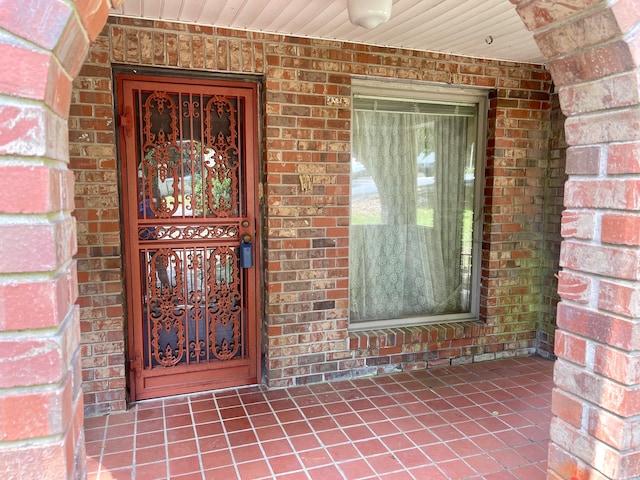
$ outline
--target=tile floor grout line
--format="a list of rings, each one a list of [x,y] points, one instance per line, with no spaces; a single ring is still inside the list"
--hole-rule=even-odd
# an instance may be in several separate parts
[[[228,448],[230,454],[233,462],[233,467],[236,473],[236,479],[241,480],[242,478],[238,467],[239,463],[249,463],[247,462],[240,462],[236,461],[236,457],[234,453],[234,448],[231,444],[229,437],[229,432],[225,424],[224,418],[220,415],[221,427],[222,427]],[[216,411],[220,414],[221,409],[219,405],[217,396],[214,393],[213,397],[214,403],[216,407]],[[248,413],[244,407],[242,403],[242,399],[238,393],[237,389],[234,389],[235,394],[237,395],[244,412],[248,418]],[[262,452],[263,458],[266,458],[265,452],[262,448],[258,443],[259,447]],[[273,473],[270,466],[269,464],[269,470]]]
[[[328,450],[328,447],[319,435],[319,433],[316,429],[303,415],[314,435],[323,449],[332,461],[333,466],[338,470],[343,480],[347,480],[348,478],[340,466],[339,468],[340,463],[334,459]],[[336,414],[331,413],[326,407],[325,409],[328,415],[334,422],[339,430],[347,439],[346,445],[352,443],[348,438],[341,426],[335,420]],[[324,407],[328,404],[323,402],[313,390],[312,394],[317,402],[317,405]],[[334,386],[328,384],[332,390],[330,393],[337,393]],[[299,408],[298,404],[294,401],[297,408]],[[333,445],[334,446],[342,445],[342,443]],[[344,399],[340,400],[346,403]],[[358,450],[358,454],[362,457]],[[336,402],[328,402],[331,403],[338,403]],[[327,393],[326,391],[321,393]]]
[[[380,440],[379,436],[369,428],[368,428],[367,423],[349,403],[350,402],[341,395],[337,394],[341,397],[341,402],[347,403],[347,405],[360,421],[359,426],[364,426],[370,431],[374,438]],[[379,478],[375,475],[376,469],[368,460],[369,456],[366,456],[356,448],[360,457],[371,469],[374,473],[374,477],[367,477],[370,478]],[[345,436],[345,437],[349,438],[341,425],[337,425]],[[381,442],[387,450],[387,453],[393,454],[384,442]],[[386,395],[393,397],[395,392],[390,392]],[[399,406],[398,402],[394,398],[395,406]],[[375,409],[380,410],[382,408],[374,405]],[[342,472],[346,480],[349,477],[343,472]],[[353,440],[349,439],[349,444],[354,444]],[[389,422],[393,420],[391,419],[385,416]],[[336,465],[340,465],[340,463],[336,461]],[[405,410],[409,416],[411,414]],[[379,412],[383,415],[385,413]],[[346,461],[341,463],[347,463]]]
[[[163,429],[163,433],[165,452],[165,467],[166,471],[167,479],[171,478],[170,465],[170,459],[168,447],[169,442],[168,441],[167,431],[166,412],[166,403],[165,399],[162,399],[162,413]]]
[[[249,413],[246,408],[245,403],[241,395],[237,394],[242,408],[249,422],[250,427],[250,431],[255,435],[258,447],[262,453],[263,458],[267,464],[270,472],[271,472],[271,477],[262,477],[265,478],[275,478],[275,474],[271,465],[270,460],[265,451],[262,445],[262,442],[258,436],[255,426],[251,420]]]
[[[438,426],[449,426],[459,433],[462,437],[454,439],[446,439],[436,432],[430,432],[440,441],[436,442],[445,446],[453,452],[457,451],[449,446],[449,444],[454,441],[464,439],[471,441],[470,436],[466,434],[459,429],[455,427],[455,422],[451,422],[447,420],[440,413],[442,410],[437,411],[432,409],[433,413],[445,422]],[[444,463],[462,460],[472,471],[476,471],[468,462],[464,461],[464,457],[456,454],[456,457],[445,462],[436,462],[426,453],[427,457],[431,460],[434,467],[443,475],[447,478],[447,473],[440,467]],[[460,407],[454,405],[447,401],[447,397],[443,397],[439,392],[432,388],[433,393],[440,399],[448,403],[452,408],[445,411],[460,411]],[[456,386],[461,385],[460,383],[456,385],[445,385],[457,392]],[[472,401],[471,407],[480,407],[478,403]],[[409,438],[409,439],[417,448],[421,448],[414,441]],[[429,407],[428,402],[422,401],[425,406]],[[464,415],[472,421],[474,419]]]
[[[132,480],[136,480],[136,469],[137,465],[136,461],[137,441],[138,417],[138,410],[137,405],[134,409],[134,418],[133,422],[134,426],[133,434],[132,457]]]
[[[307,417],[302,410],[301,406],[297,403],[295,399],[287,389],[287,394],[296,407],[296,411],[301,415],[314,437],[318,442],[324,452],[331,458],[332,458],[326,446],[322,440],[318,435],[316,428],[312,425]],[[304,472],[307,476],[307,478],[311,478],[309,471],[314,469],[308,469],[300,457],[296,448],[294,452],[299,460]],[[313,406],[318,405],[323,407],[323,405],[319,398],[309,389],[310,393],[318,403]],[[325,409],[328,415],[333,419],[333,415]],[[287,439],[293,448],[288,435]]]
[[[104,459],[104,452],[106,448],[107,436],[108,427],[109,423],[109,415],[107,415],[105,421],[103,437],[101,443],[97,475],[96,476],[96,480],[100,480],[102,472],[102,467]]]
[[[375,437],[383,446],[388,451],[384,453],[389,455],[401,465],[401,472],[405,472],[411,476],[412,478],[417,480],[414,474],[403,464],[397,459],[395,454],[397,451],[392,449],[384,442],[380,439],[388,435],[383,435],[382,437],[378,434],[372,431]],[[415,418],[415,415],[402,406],[395,397],[395,393],[387,393],[392,398],[396,404],[395,406],[401,407],[407,413],[407,417]],[[398,427],[398,432],[412,445],[411,449],[415,448],[420,449],[420,448],[412,439],[407,436],[405,431],[399,428]],[[385,415],[382,411],[382,408],[374,405],[376,410],[377,410],[386,418],[385,422],[387,421],[392,422],[393,420]],[[424,405],[424,401],[413,394],[415,399]],[[372,464],[367,461],[367,463],[375,473],[376,470]],[[358,411],[356,414],[364,421],[364,420],[360,415]],[[413,393],[408,391],[407,391],[401,393]],[[386,472],[389,473],[396,473],[395,471],[393,472]]]
[[[191,426],[194,434],[196,446],[196,450],[199,464],[200,468],[200,472],[202,480],[206,480],[202,458],[202,453],[200,447],[199,440],[199,436],[197,432],[195,419],[192,406],[191,397],[187,398],[187,402],[189,409],[191,421]]]
[[[283,428],[283,424],[278,416],[276,411],[273,407],[270,400],[266,399],[267,402],[272,413],[276,419],[278,426],[281,428],[285,435],[284,439],[286,440],[293,453],[300,463],[303,473],[310,479],[310,476],[306,470],[306,468],[299,455],[297,450],[291,442],[290,437],[287,433],[285,429]],[[299,407],[295,401],[291,396],[288,390],[285,390],[288,398],[292,400],[292,401],[296,407],[296,411],[299,411]],[[274,476],[273,478],[276,478],[272,468],[271,467],[268,457],[267,458],[271,471]],[[302,413],[303,412],[299,412],[304,419],[307,420]],[[261,443],[263,443],[258,439],[258,442],[262,449]],[[252,427],[255,431],[255,427],[252,423]],[[312,426],[310,424],[309,427],[313,430]],[[256,431],[256,439],[257,437],[257,433]],[[287,473],[293,473],[292,471]],[[244,407],[244,401],[243,404]]]
[[[484,451],[480,454],[484,454],[488,456],[493,457],[492,453],[494,452],[503,450],[513,452],[511,451],[515,451],[515,447],[505,443],[506,448],[498,450]],[[509,426],[508,429],[501,430],[496,432],[493,430],[490,432],[500,440],[500,435],[501,433],[514,431],[518,433],[519,428]],[[459,457],[463,462],[469,466],[469,468],[475,471],[475,468],[467,460],[468,456],[466,457]],[[535,466],[536,462],[526,459],[528,462],[518,467],[531,466]],[[498,464],[504,467],[500,462],[496,460]],[[533,442],[528,439],[531,443],[535,444],[537,442]],[[503,404],[503,401],[498,403]],[[494,472],[488,472],[491,473],[496,473]]]

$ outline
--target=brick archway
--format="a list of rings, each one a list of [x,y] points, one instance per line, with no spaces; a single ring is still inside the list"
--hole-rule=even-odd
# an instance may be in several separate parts
[[[75,304],[77,293],[75,263],[72,258],[76,250],[75,224],[71,216],[73,208],[73,176],[67,167],[69,159],[67,122],[73,80],[84,62],[90,41],[96,37],[106,21],[111,3],[107,0],[72,1],[28,0],[24,2],[0,2],[0,27],[5,31],[0,46],[0,63],[3,71],[0,77],[0,210],[5,219],[0,227],[0,332],[0,457],[4,477],[13,479],[50,478],[82,478],[85,471],[78,310]]]
[[[535,33],[537,42],[544,55],[559,93],[562,109],[567,118],[565,125],[566,140],[570,147],[567,153],[567,174],[562,231],[563,239],[560,262],[559,292],[561,299],[557,313],[555,383],[548,478],[605,478],[630,479],[640,477],[640,441],[632,433],[640,424],[640,311],[636,298],[640,289],[638,264],[640,239],[639,195],[640,153],[640,37],[637,27],[640,20],[640,4],[635,0],[612,2],[597,1],[557,2],[546,0],[511,0],[527,27]]]
[[[548,0],[512,0],[528,28],[537,31],[537,41],[548,60],[567,118],[566,131],[570,145],[563,230],[562,271],[559,288],[563,300],[559,308],[556,348],[558,356],[549,478],[632,478],[640,475],[640,443],[630,434],[640,423],[640,345],[640,310],[636,298],[640,290],[638,196],[640,167],[639,40],[640,7],[637,0],[621,0],[610,6],[605,1],[555,2]],[[84,472],[77,307],[77,284],[73,256],[76,248],[71,175],[68,169],[67,120],[72,81],[84,60],[90,39],[94,39],[106,21],[110,4],[121,0],[56,1],[30,0],[0,4],[0,24],[7,34],[0,44],[0,61],[4,67],[0,85],[0,143],[1,213],[7,218],[0,227],[0,238],[4,249],[0,250],[0,407],[0,463],[6,466],[9,478],[76,478]]]

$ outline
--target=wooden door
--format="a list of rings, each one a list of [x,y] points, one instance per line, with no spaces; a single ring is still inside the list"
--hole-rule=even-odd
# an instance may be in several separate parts
[[[121,74],[117,76],[118,106],[120,113],[120,149],[128,316],[130,381],[132,399],[136,400],[257,383],[259,359],[259,281],[256,219],[258,211],[257,184],[257,87],[254,83],[211,81]]]

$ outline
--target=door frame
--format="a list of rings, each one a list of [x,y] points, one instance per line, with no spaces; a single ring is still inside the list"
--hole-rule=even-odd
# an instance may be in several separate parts
[[[233,378],[216,384],[216,388],[226,388],[245,385],[260,384],[263,376],[262,372],[264,349],[262,338],[264,296],[263,243],[262,229],[264,212],[263,197],[263,172],[262,137],[262,100],[263,78],[253,75],[222,75],[199,72],[150,68],[135,68],[128,66],[114,66],[112,70],[116,132],[117,169],[119,174],[119,204],[122,226],[129,224],[129,212],[123,200],[128,197],[127,172],[122,157],[123,149],[126,149],[124,128],[135,128],[124,113],[124,90],[121,83],[126,80],[141,81],[153,80],[165,83],[185,84],[240,87],[252,90],[255,104],[251,110],[247,109],[246,120],[251,123],[254,134],[250,140],[251,145],[246,147],[247,157],[252,156],[254,161],[246,162],[245,169],[247,175],[246,190],[251,192],[254,200],[252,207],[255,213],[253,221],[254,231],[253,268],[257,269],[251,284],[244,279],[247,288],[244,294],[247,307],[247,317],[253,315],[255,320],[253,329],[245,331],[250,350],[249,354],[250,368],[253,373],[251,381],[238,382]],[[140,275],[132,272],[132,263],[127,257],[125,228],[121,228],[121,235],[124,289],[125,295],[123,301],[126,339],[125,346],[126,377],[129,401],[137,401],[136,388],[136,369],[141,368],[142,362],[135,354],[134,316],[133,291],[135,280]]]

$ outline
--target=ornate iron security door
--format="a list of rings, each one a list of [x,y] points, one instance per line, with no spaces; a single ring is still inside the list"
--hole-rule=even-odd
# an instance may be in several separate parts
[[[123,75],[117,77],[121,118],[121,160],[122,164],[125,246],[128,301],[130,384],[133,399],[143,399],[257,382],[258,352],[258,274],[256,266],[240,265],[240,247],[251,248],[246,254],[256,256],[255,221],[257,209],[257,86],[252,84]]]

